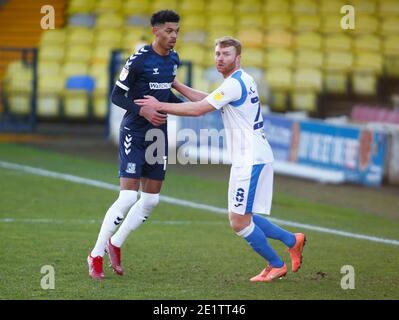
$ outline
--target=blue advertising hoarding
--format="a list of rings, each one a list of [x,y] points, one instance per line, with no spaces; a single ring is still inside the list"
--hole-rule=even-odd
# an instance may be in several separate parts
[[[369,185],[377,186],[381,184],[384,171],[384,160],[387,138],[385,134],[366,129],[350,126],[335,125],[315,120],[294,120],[281,116],[264,114],[266,135],[272,147],[276,160],[285,161],[321,168],[343,171],[347,181]]]

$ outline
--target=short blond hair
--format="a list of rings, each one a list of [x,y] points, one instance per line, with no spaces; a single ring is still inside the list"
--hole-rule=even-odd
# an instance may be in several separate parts
[[[240,41],[230,36],[225,36],[221,38],[215,40],[215,47],[219,45],[219,46],[223,48],[232,46],[235,47],[237,55],[240,55],[242,47]]]

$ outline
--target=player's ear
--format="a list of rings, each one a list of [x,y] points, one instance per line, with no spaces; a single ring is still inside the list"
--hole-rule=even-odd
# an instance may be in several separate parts
[[[235,63],[236,61],[236,66],[240,66],[241,56],[242,55],[238,55],[236,56],[236,60]]]

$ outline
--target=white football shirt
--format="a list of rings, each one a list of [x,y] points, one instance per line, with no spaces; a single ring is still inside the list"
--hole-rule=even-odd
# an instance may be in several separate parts
[[[225,131],[227,148],[232,162],[232,166],[249,166],[262,163],[269,163],[274,161],[273,153],[265,135],[259,97],[256,84],[252,77],[240,68],[227,78],[224,81],[221,85],[206,98],[209,103],[217,109],[221,110]]]

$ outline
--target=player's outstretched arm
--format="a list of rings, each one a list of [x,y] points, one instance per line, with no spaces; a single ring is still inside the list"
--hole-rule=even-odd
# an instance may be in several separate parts
[[[167,103],[158,101],[157,99],[151,96],[145,95],[143,99],[139,99],[135,100],[136,104],[142,107],[151,107],[159,112],[163,112],[174,115],[181,116],[200,116],[206,113],[217,110],[205,99],[201,100],[202,101],[179,103]]]
[[[200,101],[209,95],[207,93],[194,89],[183,84],[176,79],[175,79],[172,85],[174,89],[187,98],[191,101]]]

